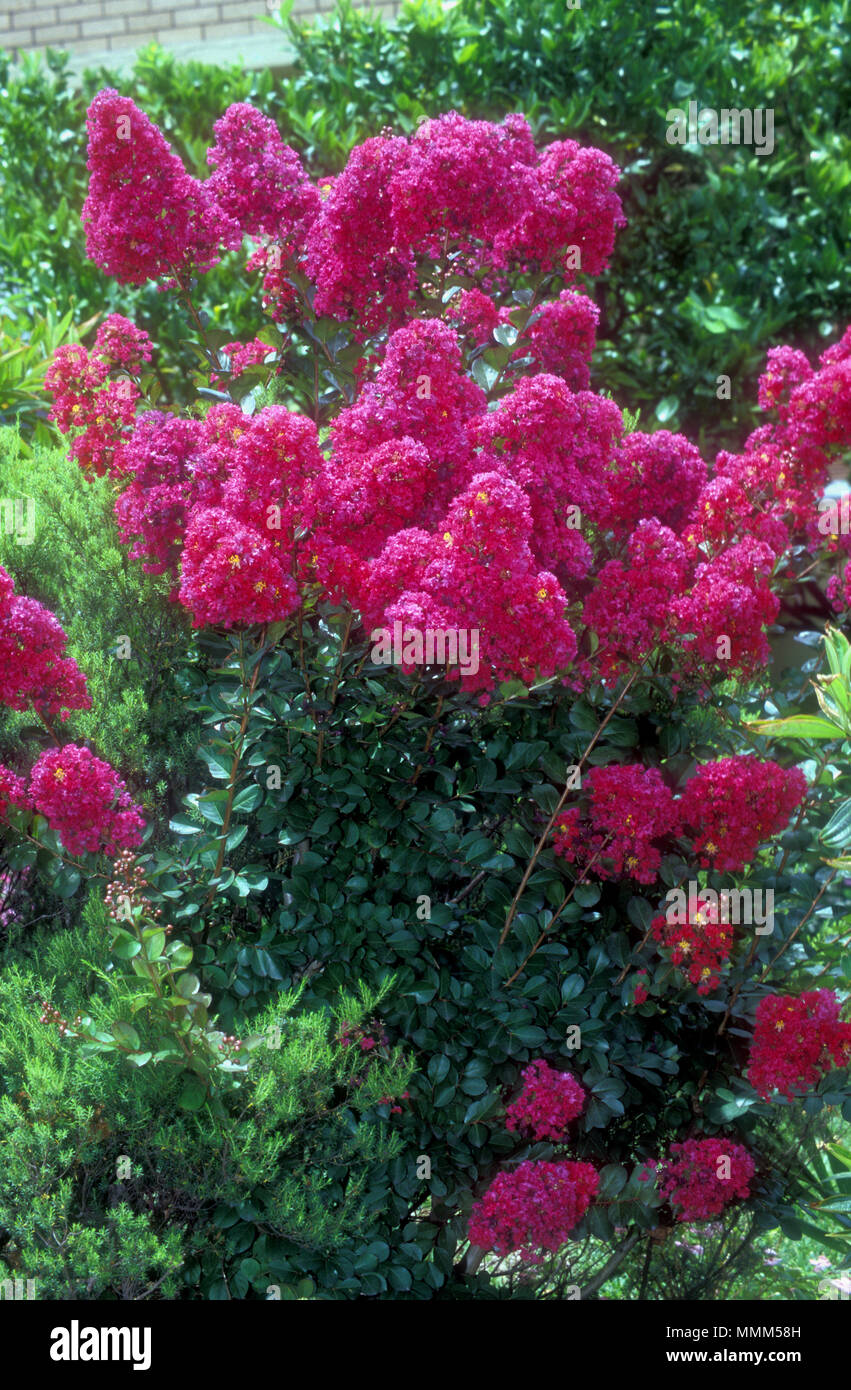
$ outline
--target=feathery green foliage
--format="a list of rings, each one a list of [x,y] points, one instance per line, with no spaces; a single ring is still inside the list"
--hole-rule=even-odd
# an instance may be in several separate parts
[[[339,1041],[340,1025],[361,1026],[376,1014],[386,990],[341,994],[332,1008],[293,1013],[299,990],[277,1000],[263,1015],[264,1043],[252,1053],[246,1080],[223,1114],[188,1114],[177,1107],[180,1080],[167,1069],[148,1066],[131,1073],[116,1054],[85,1055],[39,1020],[39,999],[48,994],[68,1013],[83,1007],[103,1022],[132,999],[132,982],[119,971],[103,972],[97,962],[104,957],[103,909],[92,896],[80,927],[59,935],[42,928],[30,944],[40,966],[12,961],[7,951],[0,980],[0,1261],[18,1278],[36,1280],[36,1298],[187,1296],[187,1284],[219,1285],[219,1296],[259,1297],[290,1268],[289,1256],[325,1255],[349,1241],[366,1241],[377,1217],[373,1176],[396,1157],[402,1142],[375,1110],[385,1097],[402,1093],[414,1069],[398,1048],[374,1056]],[[223,1269],[232,1286],[230,1296],[220,1290]]]

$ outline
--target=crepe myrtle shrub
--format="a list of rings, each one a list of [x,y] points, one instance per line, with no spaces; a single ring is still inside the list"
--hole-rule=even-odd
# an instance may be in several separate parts
[[[567,138],[538,151],[521,115],[491,125],[451,113],[425,121],[409,139],[384,132],[355,147],[339,176],[314,182],[264,114],[237,103],[213,127],[207,180],[188,175],[157,129],[130,100],[105,89],[88,111],[90,188],[82,212],[90,257],[125,285],[153,280],[182,307],[196,347],[198,407],[178,415],[157,396],[154,346],[141,326],[110,315],[92,348],[59,349],[47,378],[55,417],[83,471],[112,480],[119,536],[146,570],[167,575],[198,636],[185,672],[186,716],[197,721],[204,772],[172,823],[174,850],[141,856],[146,918],[159,912],[186,939],[199,1027],[215,994],[218,1028],[233,1037],[296,983],[302,1008],[329,1002],[356,980],[387,989],[377,1033],[347,1035],[350,1046],[404,1046],[417,1059],[408,1104],[383,1107],[403,1146],[371,1175],[374,1237],[328,1255],[291,1244],[282,1255],[289,1279],[312,1278],[319,1297],[502,1297],[519,1265],[543,1297],[568,1285],[590,1298],[635,1247],[679,1219],[651,1174],[678,1143],[718,1157],[710,1178],[724,1218],[794,1231],[809,1188],[798,1145],[777,1145],[789,1106],[806,1126],[823,1105],[848,1107],[844,1033],[805,1095],[760,1097],[746,1079],[755,1008],[770,993],[801,994],[813,974],[834,995],[844,979],[823,921],[847,896],[814,841],[845,774],[804,744],[776,757],[742,716],[765,711],[770,630],[784,593],[832,577],[846,540],[820,530],[819,498],[851,439],[851,331],[813,365],[791,348],[772,349],[759,391],[766,424],[711,466],[683,436],[643,432],[589,382],[596,313],[588,279],[606,268],[622,218],[612,160]],[[258,276],[258,336],[246,344],[209,329],[193,298],[199,277],[241,244]],[[215,1109],[228,1089],[222,1069],[198,1064],[187,1100]],[[158,927],[139,920],[122,948],[141,971]],[[541,1228],[536,1193],[554,1217]],[[724,1188],[733,1153],[740,1181]],[[508,1128],[519,1112],[541,1123]]]

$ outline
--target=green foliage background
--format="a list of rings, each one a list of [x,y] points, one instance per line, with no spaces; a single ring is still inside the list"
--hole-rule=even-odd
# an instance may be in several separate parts
[[[85,190],[84,108],[96,89],[108,84],[131,96],[158,123],[194,172],[203,176],[212,123],[232,100],[250,100],[273,117],[315,174],[340,168],[350,147],[384,125],[410,132],[419,118],[449,109],[496,118],[513,109],[527,114],[540,141],[570,137],[606,148],[625,171],[621,189],[629,224],[618,240],[612,266],[592,291],[603,309],[597,376],[623,404],[709,445],[740,441],[753,418],[754,382],[767,346],[786,340],[813,351],[845,325],[851,313],[851,295],[843,269],[851,228],[851,64],[848,57],[849,0],[817,0],[792,10],[775,0],[704,0],[682,7],[651,0],[602,0],[572,11],[559,0],[407,0],[392,23],[342,5],[323,26],[278,16],[279,30],[296,52],[295,70],[250,72],[177,61],[155,48],[143,51],[128,78],[103,69],[86,73],[77,91],[59,54],[15,68],[0,54],[0,300],[26,337],[30,312],[74,305],[77,321],[119,307],[149,330],[159,345],[158,368],[172,398],[181,399],[176,357],[184,327],[173,301],[150,287],[126,292],[85,262],[78,218]],[[668,146],[666,112],[692,98],[709,107],[773,107],[776,149],[765,158],[748,148]],[[237,338],[252,336],[259,316],[257,293],[235,255],[204,279],[206,309]],[[716,401],[716,376],[732,378],[732,401]]]

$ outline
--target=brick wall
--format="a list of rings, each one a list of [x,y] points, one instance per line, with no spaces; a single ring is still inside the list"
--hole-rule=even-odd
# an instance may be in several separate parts
[[[258,18],[265,12],[265,0],[143,0],[13,0],[0,0],[0,47],[14,52],[52,47],[78,54],[134,49],[155,40],[166,47],[266,35],[274,46],[276,33]],[[335,0],[295,0],[293,16],[311,17],[333,9]],[[397,7],[391,0],[377,0],[373,7],[388,15]]]

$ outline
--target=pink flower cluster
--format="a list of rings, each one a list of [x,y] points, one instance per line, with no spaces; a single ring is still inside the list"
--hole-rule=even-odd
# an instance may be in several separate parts
[[[196,512],[187,530],[184,549],[180,597],[193,612],[196,627],[208,623],[233,627],[240,623],[266,623],[284,618],[298,606],[299,598],[295,583],[274,549],[274,544],[258,530],[242,523],[229,511],[219,508],[209,508]]]
[[[246,624],[289,615],[307,593],[351,606],[368,632],[400,620],[412,626],[475,629],[481,634],[481,671],[464,688],[487,694],[502,679],[533,681],[561,673],[575,689],[594,679],[613,680],[640,662],[665,663],[673,684],[707,688],[714,677],[751,677],[769,658],[766,630],[779,610],[773,586],[791,537],[804,531],[815,546],[814,515],[833,454],[851,442],[851,330],[812,367],[791,348],[771,351],[759,400],[777,418],[752,433],[740,455],[719,454],[712,477],[700,453],[679,434],[625,432],[615,403],[587,389],[598,314],[593,302],[567,285],[551,300],[535,305],[490,402],[472,375],[473,357],[512,316],[510,296],[518,276],[530,271],[595,274],[605,267],[622,217],[615,165],[601,152],[564,139],[539,152],[521,115],[493,124],[452,113],[424,122],[410,138],[383,134],[354,148],[342,172],[313,183],[268,116],[241,102],[215,124],[206,184],[190,178],[159,132],[129,100],[105,90],[89,112],[91,181],[85,212],[91,255],[123,280],[184,284],[247,234],[258,242],[250,263],[265,270],[264,301],[275,317],[294,318],[303,298],[315,314],[344,319],[364,352],[354,371],[356,397],[338,413],[322,446],[313,423],[291,411],[289,433],[313,436],[296,468],[269,453],[282,430],[280,407],[268,407],[240,426],[226,405],[202,421],[135,413],[133,383],[106,383],[103,362],[66,349],[53,370],[60,427],[86,426],[73,448],[83,464],[126,480],[116,505],[123,536],[153,569],[183,569],[174,587],[197,623]],[[234,370],[267,355],[257,340],[232,349]],[[260,484],[245,463],[243,436],[265,454]],[[287,519],[272,537],[260,511],[261,501]],[[447,273],[461,292],[440,294]],[[838,578],[831,595],[845,602]]]
[[[768,545],[749,536],[714,557],[696,566],[693,584],[688,593],[673,600],[671,610],[685,669],[697,674],[736,671],[743,675],[750,675],[769,661],[770,651],[764,629],[777,617],[780,599],[770,590],[776,555]]]
[[[531,685],[537,676],[550,675],[572,658],[576,639],[565,617],[565,596],[554,575],[538,567],[530,547],[531,519],[527,501],[519,487],[497,474],[483,473],[475,476],[431,533],[413,527],[393,535],[364,575],[361,590],[361,609],[367,630],[392,626],[398,621],[417,630],[478,630],[482,670],[462,678],[462,688],[476,690],[516,676]]]
[[[138,373],[144,364],[152,360],[152,343],[148,334],[121,315],[112,312],[101,324],[96,331],[94,355],[107,363],[110,368],[119,367],[130,373]]]
[[[49,415],[65,433],[80,426],[84,432],[73,439],[70,452],[81,467],[101,476],[113,470],[116,452],[129,433],[141,393],[135,381],[127,374],[117,379],[110,378],[110,372],[117,368],[136,374],[151,357],[151,343],[148,335],[120,315],[112,314],[98,328],[92,353],[80,344],[64,345],[57,349],[45,377],[45,388],[55,401]]]
[[[97,758],[85,747],[68,744],[43,753],[33,767],[30,780],[30,798],[35,809],[46,817],[51,828],[57,832],[69,854],[104,851],[113,856],[122,848],[135,848],[141,844],[144,823],[123,782],[109,764]]]
[[[600,652],[582,668],[587,677],[599,666],[603,675],[611,676],[654,656],[666,655],[674,665],[678,680],[708,687],[713,678],[752,676],[771,655],[764,629],[775,620],[780,604],[771,587],[777,556],[768,544],[748,536],[707,559],[655,518],[644,518],[627,539],[625,556],[604,562],[584,606],[583,621],[597,639]]]
[[[759,427],[747,440],[742,455],[720,452],[711,478],[695,451],[680,437],[665,434],[628,437],[609,468],[612,525],[631,542],[635,524],[650,517],[672,530],[690,560],[683,568],[681,551],[675,551],[680,579],[670,570],[670,543],[663,553],[671,587],[668,605],[657,607],[651,602],[649,623],[647,589],[661,591],[663,576],[642,578],[638,564],[604,565],[583,617],[600,639],[599,663],[611,674],[665,643],[682,677],[693,680],[723,673],[750,676],[769,659],[765,628],[776,619],[779,603],[771,588],[780,561],[795,533],[805,533],[813,550],[825,544],[818,527],[817,501],[828,478],[831,455],[851,444],[851,329],[839,343],[822,355],[820,369],[813,372],[803,355],[788,348],[773,349],[759,389],[761,405],[778,413],[777,422]],[[628,589],[618,604],[617,622],[606,623],[621,579]],[[609,630],[619,634],[618,650],[613,653]]]
[[[497,679],[519,677],[528,684],[570,662],[577,642],[566,617],[567,596],[555,575],[542,562],[547,538],[535,527],[535,498],[495,451],[476,452],[472,427],[488,418],[484,393],[464,375],[456,334],[436,320],[417,321],[393,334],[374,382],[366,383],[357,402],[340,413],[332,428],[332,453],[314,489],[318,515],[314,539],[317,575],[329,592],[360,610],[366,632],[401,621],[418,628],[477,629],[481,635],[481,670],[466,679],[466,689],[489,689]]]
[[[88,258],[123,283],[142,284],[149,279],[158,279],[166,286],[173,286],[218,263],[224,250],[239,246],[242,239],[239,227],[215,199],[209,187],[188,174],[178,156],[172,152],[158,128],[127,98],[108,88],[97,93],[87,113],[89,188],[82,212]]]
[[[183,561],[178,597],[193,612],[196,625],[265,622],[285,618],[300,602],[295,580],[297,532],[313,508],[309,490],[323,463],[315,425],[305,417],[274,405],[249,418],[235,404],[214,406],[203,420],[186,420],[155,411],[140,416],[133,435],[121,452],[120,467],[128,485],[115,502],[122,540],[134,542],[131,552],[152,572],[162,572]]]
[[[491,298],[476,288],[462,291],[450,301],[447,317],[469,335],[476,344],[480,346],[490,342],[495,328],[511,323],[508,307],[501,307]]]
[[[553,841],[555,853],[591,871],[602,879],[628,877],[642,883],[654,883],[661,860],[660,842],[680,828],[673,796],[656,769],[633,764],[591,768],[585,779],[588,796],[587,815],[575,807],[562,814],[555,823]]]
[[[609,506],[604,464],[613,451],[623,427],[622,415],[614,402],[586,391],[573,392],[559,377],[543,374],[522,378],[497,406],[477,417],[473,438],[480,451],[480,460],[503,471],[528,493],[534,529],[532,539],[535,557],[550,566],[562,584],[571,587],[592,570],[593,551],[583,532],[591,525],[602,528],[608,516]]]
[[[654,518],[640,520],[628,540],[624,558],[607,560],[599,569],[596,582],[585,603],[583,620],[596,639],[597,645],[592,658],[584,662],[584,674],[591,678],[596,670],[605,678],[614,678],[649,656],[656,649],[675,642],[676,622],[670,599],[683,590],[689,566],[685,547],[672,531]]]
[[[244,418],[238,407],[221,406],[213,408],[204,421],[184,419],[152,410],[141,415],[117,462],[120,478],[127,484],[116,500],[115,509],[121,540],[125,543],[132,542],[131,557],[141,559],[146,570],[153,573],[162,573],[178,561],[184,540],[188,508],[197,488],[213,475],[211,480],[222,481],[215,469],[216,451],[202,449],[209,437],[228,425],[234,431]]]
[[[10,805],[42,813],[60,837],[69,854],[102,849],[114,854],[117,847],[139,845],[144,824],[122,781],[108,764],[94,757],[87,749],[70,744],[43,752],[30,772],[29,783],[0,763],[0,823],[6,818]],[[88,709],[91,705],[84,676],[73,659],[65,656],[66,635],[55,617],[33,599],[15,595],[12,577],[0,566],[0,703],[18,711],[32,708],[44,719],[56,713],[64,720],[72,709]]]
[[[362,331],[371,332],[388,324],[397,327],[408,313],[418,289],[420,264],[448,256],[459,271],[560,268],[567,276],[579,268],[592,276],[604,269],[613,248],[616,229],[625,222],[615,188],[619,171],[602,151],[582,149],[574,141],[559,141],[537,154],[528,123],[519,115],[508,116],[502,125],[467,120],[453,112],[421,124],[411,139],[381,135],[354,148],[343,171],[325,186],[326,195],[306,239],[305,271],[317,286],[316,313],[356,319]]]
[[[320,202],[317,190],[310,182],[297,154],[284,143],[273,121],[248,104],[239,103],[231,105],[213,127],[216,143],[207,151],[207,161],[215,171],[203,187],[230,219],[245,233],[255,236],[267,236],[277,243],[285,243],[289,256],[302,249],[306,232],[318,214]]]
[[[725,1138],[690,1139],[670,1146],[669,1156],[660,1166],[660,1195],[672,1205],[680,1222],[706,1221],[717,1217],[733,1200],[750,1196],[750,1183],[756,1171],[754,1161],[743,1146]]]
[[[474,1205],[469,1224],[468,1233],[470,1241],[481,1248],[502,1255],[517,1251],[524,1260],[532,1264],[541,1264],[545,1252],[556,1252],[563,1246],[585,1213],[598,1189],[599,1179],[597,1171],[589,1164],[582,1162],[552,1162],[527,1160],[513,1170],[498,1173],[484,1194]]]
[[[585,1102],[585,1090],[570,1073],[555,1071],[544,1059],[537,1059],[528,1065],[522,1074],[523,1087],[519,1095],[506,1109],[506,1128],[511,1131],[524,1131],[536,1140],[549,1139],[557,1141],[563,1139],[568,1124],[582,1112]]]
[[[625,436],[613,457],[608,476],[610,496],[610,518],[619,535],[629,535],[641,522],[652,518],[676,534],[682,530],[707,482],[708,469],[698,450],[681,435],[661,430],[653,434],[637,432]]]
[[[672,837],[688,840],[690,851],[698,855],[702,867],[737,873],[754,857],[760,845],[782,832],[807,795],[808,785],[802,771],[746,756],[736,756],[701,765],[687,782],[680,797],[675,798],[656,769],[637,764],[620,764],[592,768],[585,777],[585,808],[575,806],[560,814],[553,827],[553,851],[602,879],[628,877],[647,885],[656,881],[664,842]],[[722,946],[720,936],[713,950]]]
[[[256,338],[246,343],[236,341],[225,344],[219,350],[220,356],[225,358],[229,364],[228,368],[231,378],[236,379],[250,366],[263,364],[272,351],[269,345]],[[210,379],[212,387],[222,382],[222,378],[216,373],[212,373]]]
[[[733,927],[722,920],[723,914],[716,905],[708,904],[698,908],[693,917],[677,923],[669,922],[665,916],[654,917],[651,925],[654,939],[670,952],[671,963],[680,968],[700,995],[708,995],[719,987],[722,967],[730,956],[734,940]]]
[[[851,1024],[841,1022],[839,1001],[831,990],[814,990],[797,995],[771,995],[762,999],[757,1007],[754,1033],[750,1051],[748,1077],[755,1090],[766,1099],[774,1089],[791,1099],[810,1090],[833,1069],[847,1066],[851,1060]]]
[[[515,357],[530,358],[533,368],[540,373],[558,376],[574,391],[587,390],[590,380],[590,363],[595,344],[599,315],[598,307],[586,296],[568,289],[562,291],[557,300],[546,302],[533,316],[520,338]]]
[[[783,831],[807,795],[807,780],[798,768],[783,769],[777,763],[746,757],[731,757],[702,765],[686,784],[680,803],[680,812],[684,826],[694,835],[693,847],[703,867],[712,867],[719,871],[736,873],[755,857],[759,845]]]
[[[30,804],[25,781],[2,764],[0,764],[0,823],[4,820],[10,806],[27,808]]]
[[[298,531],[312,514],[311,487],[323,464],[315,425],[305,417],[275,405],[238,424],[234,418],[225,482],[219,487],[209,471],[203,497],[199,492],[186,530],[179,598],[193,612],[195,625],[212,624],[264,623],[284,619],[299,606],[300,598],[294,575],[298,562]]]
[[[786,355],[783,360],[785,377],[783,390],[788,393],[788,402],[778,399],[777,409],[793,443],[810,443],[819,448],[832,445],[845,446],[851,431],[851,327],[837,343],[821,354],[819,371],[808,370],[802,354],[792,354],[790,349],[780,349]],[[769,373],[761,379],[760,389],[769,401],[776,395],[766,379],[776,368],[778,359],[769,355]]]
[[[434,517],[440,514],[457,491],[476,469],[474,465],[474,441],[468,436],[471,425],[486,413],[487,401],[484,392],[466,374],[456,332],[437,318],[413,321],[390,336],[375,377],[364,384],[354,404],[341,410],[332,423],[332,458],[345,467],[362,451],[407,435],[425,446],[441,473],[441,486],[434,501]],[[411,521],[428,519],[412,516]]]
[[[0,702],[13,710],[34,709],[42,715],[58,714],[64,720],[72,709],[88,709],[91,705],[84,676],[76,662],[65,654],[67,638],[57,619],[39,603],[24,596],[15,596],[11,577],[0,566]]]
[[[523,332],[519,334],[511,360],[526,369],[531,366],[535,371],[560,377],[574,391],[587,389],[590,379],[590,363],[595,344],[600,311],[589,297],[566,288],[557,300],[545,302],[534,312]],[[477,289],[461,291],[450,303],[447,317],[468,334],[474,343],[480,346],[492,343],[495,328],[511,324],[511,311]]]

